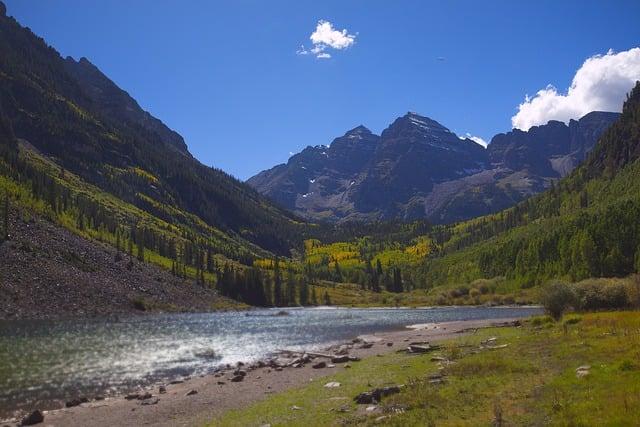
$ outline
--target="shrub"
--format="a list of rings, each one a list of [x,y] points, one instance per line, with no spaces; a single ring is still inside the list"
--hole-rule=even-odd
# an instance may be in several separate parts
[[[542,300],[543,305],[548,314],[556,321],[560,320],[565,312],[570,308],[575,306],[576,296],[573,290],[569,285],[562,283],[553,283],[545,288],[543,291]]]
[[[628,294],[627,287],[621,282],[608,283],[602,280],[591,280],[581,282],[575,285],[575,292],[577,296],[577,304],[579,309],[584,310],[615,309],[625,308],[631,305],[630,297]]]
[[[502,304],[505,305],[514,305],[515,303],[515,299],[513,296],[509,295],[502,297]]]
[[[468,295],[469,293],[469,288],[466,286],[460,286],[459,288],[453,289],[449,291],[449,296],[452,298],[456,298]]]

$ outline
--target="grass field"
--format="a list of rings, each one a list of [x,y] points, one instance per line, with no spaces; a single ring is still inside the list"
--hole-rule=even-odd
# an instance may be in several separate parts
[[[524,323],[522,327],[485,329],[446,343],[443,351],[438,354],[451,362],[430,361],[435,354],[417,356],[397,354],[368,358],[337,374],[312,383],[305,387],[278,394],[247,408],[229,412],[219,419],[212,421],[211,426],[262,426],[379,425],[407,426],[420,425],[457,426],[524,425],[595,426],[637,426],[640,419],[640,312],[605,312],[570,316],[557,324],[546,317],[538,317]],[[373,411],[366,411],[367,405],[356,405],[353,399],[358,393],[391,384],[405,384],[401,392],[383,399]],[[430,384],[428,376],[437,372],[444,374],[444,384]],[[490,349],[480,343],[495,336],[495,346],[507,344],[504,348]],[[341,382],[341,387],[329,389],[322,386],[329,381]],[[581,375],[577,369],[582,366],[589,366]]]

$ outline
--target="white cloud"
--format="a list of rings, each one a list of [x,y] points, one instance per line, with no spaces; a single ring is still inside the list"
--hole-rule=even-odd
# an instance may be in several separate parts
[[[571,119],[577,119],[592,111],[621,111],[622,105],[626,95],[640,78],[640,48],[633,48],[627,51],[616,53],[610,50],[604,55],[598,55],[588,58],[577,71],[570,86],[565,94],[559,92],[554,86],[550,85],[536,93],[534,97],[526,96],[524,102],[519,105],[517,114],[512,117],[512,126],[527,131],[531,126],[545,124],[550,120],[557,120],[567,122]]]
[[[330,22],[321,20],[317,24],[316,30],[311,34],[310,39],[314,45],[325,45],[335,49],[344,49],[354,44],[356,35],[348,34],[346,28],[341,31],[335,30]]]
[[[355,42],[356,35],[348,33],[346,29],[340,31],[335,29],[330,21],[319,20],[315,30],[310,36],[312,46],[308,51],[303,44],[296,53],[300,55],[306,55],[310,53],[321,59],[326,59],[331,58],[331,54],[326,52],[328,48],[339,50],[345,49],[353,45]]]
[[[488,142],[486,141],[482,138],[477,136],[473,136],[469,133],[468,132],[463,136],[459,136],[460,139],[469,139],[480,145],[485,148],[488,146]]]

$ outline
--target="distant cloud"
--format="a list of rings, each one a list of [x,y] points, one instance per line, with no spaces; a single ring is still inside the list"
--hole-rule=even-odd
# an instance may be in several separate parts
[[[596,55],[587,59],[577,71],[570,86],[565,94],[559,92],[554,86],[550,85],[539,91],[532,97],[526,96],[524,102],[519,105],[517,114],[511,118],[513,127],[526,130],[533,126],[545,124],[550,120],[557,120],[567,122],[571,119],[577,119],[592,111],[621,111],[622,105],[626,95],[640,78],[640,47],[616,53],[610,49],[605,55]]]
[[[442,56],[440,56],[436,58],[438,60],[436,61],[441,61],[441,62],[446,60],[446,58]]]
[[[331,54],[326,51],[329,49],[343,50],[351,46],[355,43],[356,35],[348,33],[346,29],[340,31],[335,29],[330,21],[319,20],[315,30],[310,36],[312,47],[308,50],[303,44],[295,53],[303,55],[313,54],[319,59],[326,59],[331,58]]]
[[[468,132],[463,136],[459,136],[460,139],[469,139],[480,145],[485,148],[488,146],[488,142],[486,141],[482,138],[477,136],[473,136],[469,133]]]

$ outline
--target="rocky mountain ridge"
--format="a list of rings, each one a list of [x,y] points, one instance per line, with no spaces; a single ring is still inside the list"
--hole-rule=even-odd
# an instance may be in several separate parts
[[[262,172],[248,180],[249,184],[282,206],[310,219],[335,221],[400,219],[407,220],[426,218],[437,223],[446,223],[466,219],[500,210],[549,187],[553,181],[565,176],[584,160],[601,135],[618,117],[619,113],[593,112],[567,124],[555,121],[523,131],[517,129],[494,136],[486,149],[468,138],[461,138],[433,119],[410,112],[396,120],[378,136],[362,125],[350,130],[327,146],[308,147],[291,157],[288,162]]]

